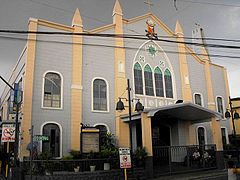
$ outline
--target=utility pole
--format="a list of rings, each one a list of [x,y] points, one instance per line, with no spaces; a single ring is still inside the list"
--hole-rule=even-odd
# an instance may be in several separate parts
[[[14,87],[12,87],[1,75],[0,78],[9,88],[10,86],[10,89],[14,91],[14,102],[12,102],[16,104],[16,109],[15,126],[15,134],[14,151],[14,167],[17,167],[18,164],[17,163],[18,154],[19,138],[19,125],[18,118],[20,105],[22,100],[22,96],[20,91],[19,90],[19,84],[17,83],[14,84]]]

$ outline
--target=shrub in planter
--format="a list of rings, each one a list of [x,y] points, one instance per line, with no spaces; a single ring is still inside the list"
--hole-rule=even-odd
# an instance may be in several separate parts
[[[134,151],[133,155],[135,160],[135,165],[138,167],[142,167],[144,164],[145,159],[147,155],[147,153],[145,147],[141,148],[143,147],[136,147],[138,148]]]

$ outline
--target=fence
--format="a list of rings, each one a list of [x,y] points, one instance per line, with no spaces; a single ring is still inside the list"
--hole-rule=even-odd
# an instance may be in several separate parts
[[[32,163],[32,173],[35,174],[39,175],[44,174],[46,170],[50,172],[50,173],[54,172],[65,171],[73,172],[75,167],[76,168],[79,167],[79,171],[81,172],[86,171],[90,171],[90,166],[95,166],[95,170],[103,170],[104,166],[104,163],[109,163],[112,170],[113,169],[119,169],[119,159],[79,159],[77,160],[33,160]],[[29,160],[25,160],[24,162],[23,160],[23,166],[24,174],[29,174],[30,172],[30,162]]]
[[[195,145],[191,145],[189,146],[154,146],[153,149],[153,159],[154,173],[155,175],[159,175],[175,173],[193,171],[204,169],[209,169],[216,168],[216,146],[214,145],[207,145],[201,146]]]

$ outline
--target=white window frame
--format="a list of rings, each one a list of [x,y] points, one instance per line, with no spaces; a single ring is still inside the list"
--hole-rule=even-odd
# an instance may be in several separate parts
[[[229,143],[228,131],[227,127],[221,126],[221,129],[225,129],[226,139],[226,144],[230,144]],[[222,133],[222,131],[220,132]],[[222,134],[221,135],[222,138]]]
[[[148,64],[151,68],[153,67],[149,64],[149,62],[144,63],[144,66],[142,62],[139,62],[139,60],[137,60],[139,52],[143,47],[144,46],[148,43],[152,41],[160,49],[164,56],[166,61],[166,64],[168,64],[168,67],[164,67],[164,68],[158,66],[161,70],[163,74],[163,83],[164,93],[164,97],[160,97],[153,95],[155,96],[146,96],[145,93],[145,85],[144,74],[143,75],[143,95],[138,94],[134,94],[134,96],[141,97],[153,97],[157,99],[168,99],[173,100],[177,98],[176,81],[174,70],[172,66],[172,64],[169,59],[167,55],[161,47],[155,42],[151,40],[149,40],[140,45],[140,46],[135,54],[132,67],[132,71],[133,83],[135,86],[134,78],[134,66],[137,62],[141,65],[142,69],[142,73],[144,73],[144,70],[145,65]],[[172,80],[173,98],[166,98],[165,87],[164,73],[167,68],[171,73]],[[135,87],[134,85],[133,88],[133,92],[135,92]],[[153,80],[154,82],[154,77]],[[154,87],[155,89],[155,86]]]
[[[202,105],[200,106],[204,107],[204,102],[202,93],[197,92],[196,91],[193,95],[194,104],[196,104],[195,99],[195,95],[197,95],[195,94],[200,95],[201,99],[201,103]]]
[[[171,70],[171,68],[170,70],[167,66],[166,68],[164,68],[163,72],[162,70],[163,76],[163,80],[164,94],[164,98],[169,99],[175,99],[175,95],[174,88],[176,87],[174,87],[173,72]],[[165,71],[167,70],[171,73],[172,87],[173,97],[172,98],[166,97],[166,90],[165,75]]]
[[[198,128],[204,128],[204,136],[205,140],[204,138],[205,142],[205,145],[207,145],[207,132],[206,127],[202,126],[197,126],[196,129],[196,141],[199,146],[198,135]]]
[[[42,99],[41,108],[44,109],[49,109],[58,110],[62,110],[63,108],[63,75],[59,72],[51,70],[48,71],[47,71],[43,74],[42,81]],[[44,104],[44,93],[45,77],[47,73],[54,73],[59,75],[61,79],[61,95],[60,93],[61,97],[60,106],[59,108],[55,107],[45,107]]]
[[[107,80],[105,78],[101,77],[95,77],[92,79],[91,86],[91,111],[93,112],[104,113],[109,112],[109,84]],[[99,79],[105,81],[107,87],[106,91],[108,92],[106,92],[107,96],[106,95],[107,101],[107,110],[105,111],[98,110],[94,110],[94,105],[93,98],[94,100],[93,92],[94,94],[93,89],[93,84],[96,79]]]
[[[94,127],[98,126],[102,126],[101,125],[106,127],[107,131],[107,133],[110,133],[110,130],[108,125],[104,123],[97,123],[93,125],[95,126]]]
[[[147,97],[156,97],[154,89],[155,88],[154,79],[154,74],[153,69],[149,63],[146,63],[143,67],[142,72],[143,86],[143,95]],[[154,92],[153,96],[147,95],[146,96],[145,82],[145,78],[144,73],[145,71],[144,70],[147,65],[151,68],[152,73],[153,87],[153,94]]]
[[[163,72],[161,68],[162,67],[156,66],[155,66],[153,70],[153,80],[154,92],[154,96],[157,98],[166,98],[165,93],[165,89],[164,76]],[[162,74],[162,78],[163,88],[163,97],[157,96],[156,94],[156,90],[155,75],[155,69],[158,68],[159,68]]]
[[[62,157],[62,143],[63,145],[62,140],[62,134],[63,130],[61,124],[58,123],[54,121],[47,121],[43,123],[40,128],[40,135],[43,135],[43,127],[48,124],[55,124],[59,127],[60,131],[60,156],[59,157],[55,157],[55,159],[61,159]],[[42,141],[40,141],[40,152],[42,152],[42,147],[43,149],[42,145]]]
[[[132,79],[133,83],[133,87],[132,88],[134,93],[135,91],[135,83],[134,68],[135,64],[138,63],[141,67],[142,71],[141,69],[142,73],[142,84],[143,88],[142,86],[143,90],[143,94],[137,94],[135,95],[141,96],[145,96],[145,84],[143,71],[143,67],[141,63],[142,62],[136,61],[133,63],[132,69],[133,81]]]
[[[225,106],[225,102],[223,96],[217,95],[215,99],[216,105],[216,111],[219,112],[218,109],[218,103],[217,99],[218,97],[222,98],[223,114],[224,115],[226,110]]]

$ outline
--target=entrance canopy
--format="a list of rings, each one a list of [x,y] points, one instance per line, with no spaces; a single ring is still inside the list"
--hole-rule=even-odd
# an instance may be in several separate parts
[[[172,119],[184,120],[189,121],[210,121],[211,118],[214,117],[221,119],[223,118],[223,115],[217,112],[189,102],[187,103],[182,103],[163,106],[155,108],[147,109],[144,110],[144,113],[147,113],[147,116],[150,117],[158,116],[165,117]],[[141,114],[137,113],[133,113],[132,118],[132,120],[140,119],[141,118]],[[128,115],[124,115],[120,117],[125,121],[129,121],[129,117]]]

